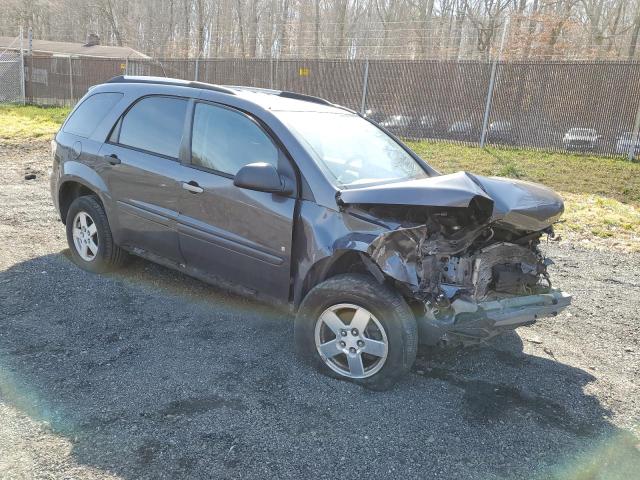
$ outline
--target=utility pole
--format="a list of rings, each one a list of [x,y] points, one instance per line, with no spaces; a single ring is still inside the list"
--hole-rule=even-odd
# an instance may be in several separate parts
[[[484,148],[486,141],[487,130],[491,107],[491,104],[496,80],[498,63],[501,58],[506,36],[506,34],[509,24],[509,17],[507,17],[504,24],[498,53],[494,59],[492,67],[485,108],[480,142],[480,147]]]

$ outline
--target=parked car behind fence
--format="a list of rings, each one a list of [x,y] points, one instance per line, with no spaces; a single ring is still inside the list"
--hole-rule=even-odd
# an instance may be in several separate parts
[[[595,150],[598,144],[599,137],[595,129],[589,128],[570,128],[563,138],[563,144],[566,149],[570,150],[587,151],[591,151]]]
[[[488,125],[487,132],[487,141],[502,144],[510,145],[516,143],[515,130],[511,122],[505,121],[494,121]]]
[[[457,121],[451,124],[448,129],[446,134],[447,138],[455,140],[464,141],[470,142],[471,141],[477,140],[477,133],[474,128],[472,122],[467,120],[460,120],[462,121]]]
[[[638,152],[640,145],[640,140],[637,136],[634,143],[633,132],[623,132],[618,138],[616,143],[615,150],[617,154],[624,155],[628,155],[633,145],[634,151],[633,157],[638,156]]]

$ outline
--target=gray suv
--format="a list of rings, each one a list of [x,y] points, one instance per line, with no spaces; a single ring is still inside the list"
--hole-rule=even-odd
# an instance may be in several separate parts
[[[113,270],[132,253],[217,285],[285,306],[295,313],[295,343],[300,357],[325,373],[377,389],[387,388],[414,363],[418,343],[434,346],[476,344],[499,333],[557,313],[570,303],[570,296],[551,287],[546,259],[538,248],[541,236],[549,234],[564,209],[562,199],[544,186],[515,180],[483,177],[464,172],[442,176],[389,132],[350,110],[318,98],[288,92],[240,87],[225,87],[163,78],[117,77],[90,90],[71,113],[53,140],[52,196],[66,230],[73,259],[82,268],[94,272]]]

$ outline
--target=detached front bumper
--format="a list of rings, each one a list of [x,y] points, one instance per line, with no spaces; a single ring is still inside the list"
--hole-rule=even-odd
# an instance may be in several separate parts
[[[498,300],[477,303],[477,311],[459,313],[445,321],[436,320],[423,317],[418,319],[420,338],[420,344],[435,345],[439,343],[460,343],[467,344],[478,343],[505,331],[514,329],[520,326],[533,324],[537,319],[556,315],[571,303],[572,296],[559,290],[553,290],[548,293],[526,296],[511,297]]]

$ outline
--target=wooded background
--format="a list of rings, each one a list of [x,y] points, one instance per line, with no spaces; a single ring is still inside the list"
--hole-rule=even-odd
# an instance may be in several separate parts
[[[263,58],[307,58],[485,60],[496,54],[504,30],[506,34],[501,59],[506,60],[635,60],[640,54],[637,47],[640,30],[640,0],[2,0],[0,35],[17,35],[20,27],[31,27],[35,39],[83,42],[89,33],[98,33],[103,44],[129,46],[154,57]]]

